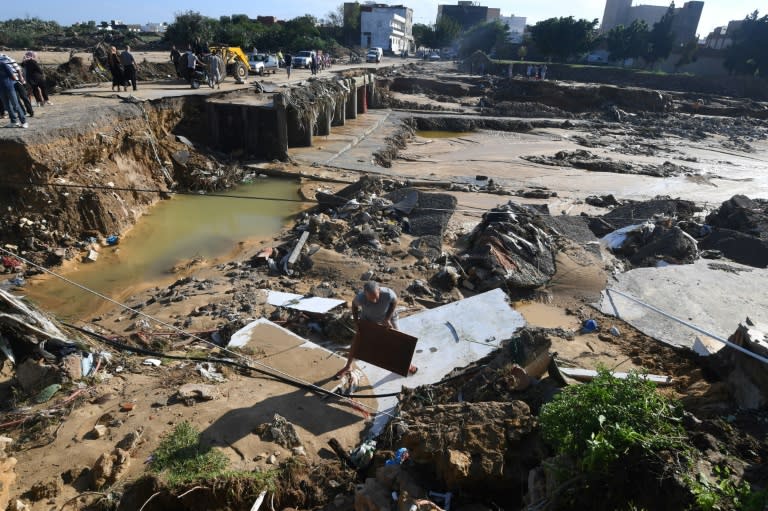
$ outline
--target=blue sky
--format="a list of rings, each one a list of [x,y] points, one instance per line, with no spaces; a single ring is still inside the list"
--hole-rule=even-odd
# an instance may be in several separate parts
[[[79,21],[120,19],[127,23],[145,23],[151,21],[173,21],[174,13],[190,10],[198,11],[207,16],[215,17],[235,13],[243,13],[254,17],[258,15],[274,15],[281,19],[289,19],[307,13],[321,18],[343,2],[338,0],[282,0],[278,2],[231,0],[224,2],[214,2],[198,0],[132,0],[125,2],[105,2],[101,0],[38,0],[30,3],[6,0],[3,4],[2,15],[4,19],[22,17],[36,17],[55,20],[63,24],[70,24]],[[526,16],[530,24],[551,17],[572,15],[578,18],[601,19],[605,0],[482,0],[480,4],[501,8],[502,15]],[[730,20],[743,18],[760,6],[763,0],[706,0],[698,32],[703,37],[716,26],[725,25]],[[401,3],[413,7],[415,22],[433,23],[436,16],[438,1],[422,0],[390,1],[390,5]],[[634,4],[668,5],[666,0],[635,0]],[[443,0],[438,3],[455,3],[455,0]],[[684,0],[677,0],[678,7]]]

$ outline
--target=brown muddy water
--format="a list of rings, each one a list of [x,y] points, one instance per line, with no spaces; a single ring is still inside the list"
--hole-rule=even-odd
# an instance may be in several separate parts
[[[246,198],[219,197],[208,195],[180,195],[159,203],[138,220],[136,225],[121,238],[118,246],[102,247],[97,261],[92,263],[78,263],[63,271],[65,277],[86,287],[119,301],[140,290],[169,283],[179,277],[170,271],[176,265],[198,258],[210,261],[232,253],[240,242],[251,242],[271,238],[283,228],[291,216],[299,212],[304,204],[297,202],[262,200],[260,198],[283,199],[299,199],[297,183],[289,180],[259,179],[252,184],[244,185],[219,193],[229,195],[238,195]],[[31,279],[23,292],[33,302],[62,318],[76,319],[93,314],[110,303],[95,295],[57,278],[45,275]]]

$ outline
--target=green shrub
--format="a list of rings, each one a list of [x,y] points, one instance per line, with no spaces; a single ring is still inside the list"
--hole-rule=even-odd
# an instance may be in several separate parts
[[[649,454],[667,449],[684,450],[685,432],[680,423],[682,408],[657,392],[655,384],[643,378],[641,374],[631,373],[625,380],[614,378],[606,369],[600,369],[596,378],[589,383],[567,387],[549,403],[542,408],[540,419],[544,439],[556,449],[558,453],[573,456],[581,469],[592,471],[605,468],[625,453],[631,450]]]
[[[193,427],[189,422],[184,421],[176,426],[172,432],[164,436],[153,455],[150,467],[152,471],[163,475],[171,487],[187,482],[205,478],[214,478],[224,473],[228,464],[228,459],[225,454],[217,450],[212,450],[208,447],[200,445],[200,432]]]

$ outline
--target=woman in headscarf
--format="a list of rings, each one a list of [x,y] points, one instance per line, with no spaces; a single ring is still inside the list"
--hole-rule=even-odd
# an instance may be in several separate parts
[[[119,93],[121,85],[127,91],[124,81],[123,69],[120,57],[115,46],[111,46],[107,61],[111,73],[113,78],[112,83],[112,91],[115,91],[116,86]]]
[[[51,105],[45,89],[45,78],[43,70],[37,61],[37,54],[33,51],[27,51],[22,62],[22,67],[24,70],[26,82],[30,87],[37,102],[37,106]]]

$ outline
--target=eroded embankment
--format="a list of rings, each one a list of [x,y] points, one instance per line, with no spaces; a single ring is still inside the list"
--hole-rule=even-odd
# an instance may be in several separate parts
[[[131,226],[146,209],[164,196],[156,190],[166,190],[174,181],[182,187],[190,185],[191,164],[200,158],[176,139],[176,134],[184,134],[194,139],[202,129],[202,98],[193,96],[184,98],[167,98],[152,102],[93,103],[102,99],[84,99],[83,105],[74,105],[60,116],[47,118],[47,125],[22,133],[11,133],[0,139],[0,157],[3,167],[0,207],[1,243],[15,246],[35,261],[49,264],[58,262],[78,240],[118,233]]]

